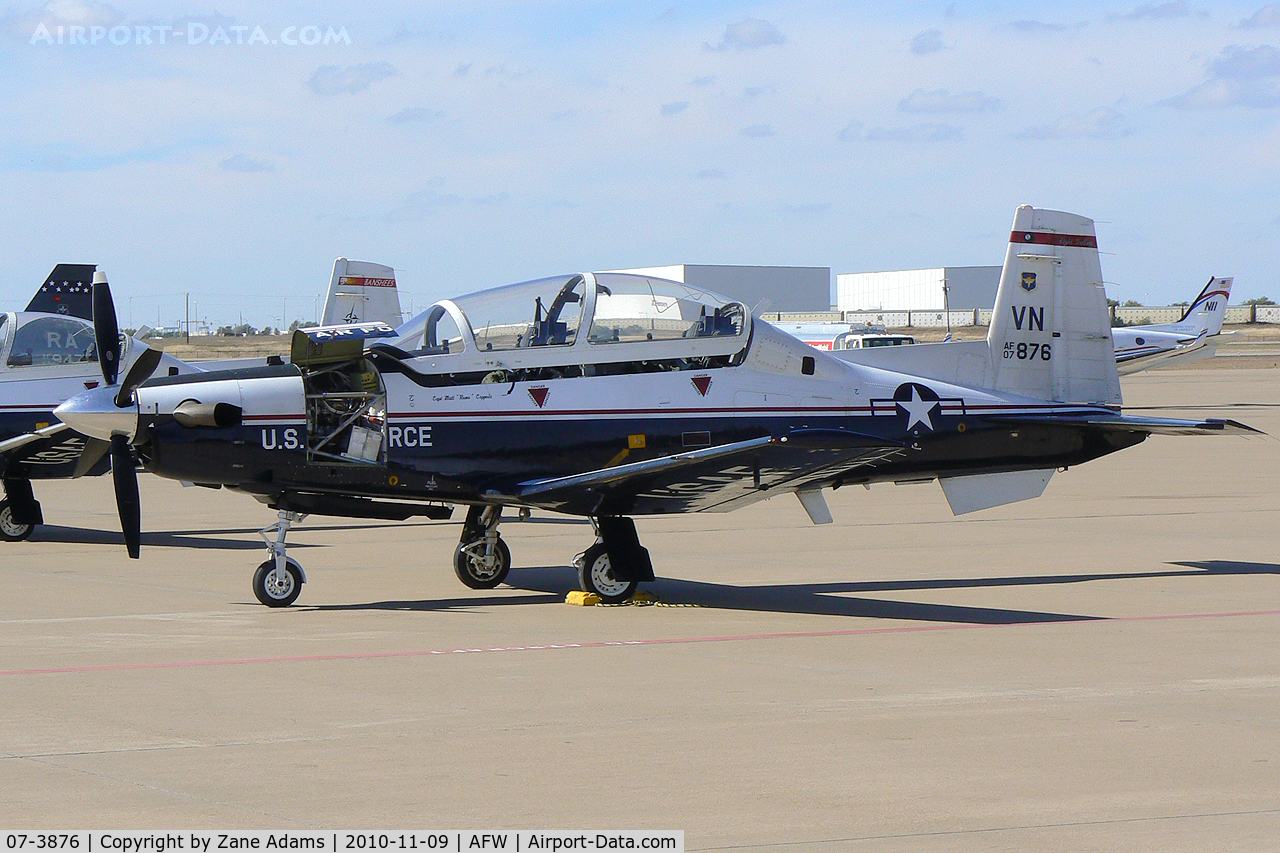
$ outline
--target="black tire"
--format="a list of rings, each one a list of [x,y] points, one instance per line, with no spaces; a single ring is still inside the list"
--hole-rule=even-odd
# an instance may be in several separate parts
[[[483,544],[483,538],[467,543],[460,543],[454,553],[454,570],[459,580],[466,586],[473,589],[492,589],[504,582],[511,567],[511,557],[509,549],[504,540],[498,538],[495,548],[498,561],[496,566],[491,569],[486,569],[481,562],[465,551],[466,547],[479,543]]]
[[[638,581],[624,581],[614,578],[609,557],[603,545],[598,543],[588,548],[584,554],[578,571],[581,590],[600,596],[602,602],[611,604],[624,602],[633,596],[638,586]]]
[[[252,583],[254,593],[259,602],[269,607],[286,607],[294,603],[300,594],[303,582],[302,572],[298,563],[290,558],[286,558],[286,577],[280,582],[275,576],[276,561],[272,558],[262,563],[255,572]]]
[[[13,520],[11,503],[8,499],[0,500],[0,536],[3,540],[13,542],[26,540],[31,536],[35,525],[29,524],[18,524]]]

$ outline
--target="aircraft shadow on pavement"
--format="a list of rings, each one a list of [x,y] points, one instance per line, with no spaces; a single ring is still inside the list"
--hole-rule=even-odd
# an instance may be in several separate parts
[[[142,547],[213,549],[234,551],[251,550],[264,550],[264,544],[260,541],[220,538],[213,538],[218,534],[225,534],[237,532],[212,530],[171,533],[143,533],[141,539]],[[41,525],[32,534],[31,541],[82,544],[97,544],[124,547],[123,535],[119,531],[103,530],[55,525]],[[290,550],[298,548],[318,547],[302,543],[289,543]],[[246,530],[245,533],[253,533],[257,530]]]
[[[691,604],[713,609],[784,613],[975,624],[1014,624],[1092,620],[1093,616],[846,597],[843,593],[854,591],[860,585],[838,583],[740,586],[663,578],[646,587],[668,603]],[[569,566],[512,569],[506,584],[513,589],[534,594],[524,595],[478,592],[470,597],[434,600],[365,602],[360,604],[303,606],[297,609],[322,611],[351,610],[441,611],[445,610],[561,603],[568,592],[578,588],[575,570]]]
[[[1106,572],[1031,576],[789,584],[741,586],[662,578],[650,587],[663,601],[720,609],[973,624],[1018,624],[1102,620],[1107,617],[1060,613],[965,606],[856,597],[860,593],[1047,585],[1101,581],[1272,573],[1280,573],[1280,565],[1226,561],[1178,562],[1189,570],[1137,572]],[[577,587],[573,569],[555,567],[513,570],[507,582],[518,589],[546,591],[560,597]]]
[[[214,538],[258,533],[260,528],[242,528],[202,529],[142,533],[141,544],[145,547],[184,547],[204,549],[241,550],[262,550],[265,544],[259,539],[246,540]],[[78,544],[124,545],[123,535],[117,531],[45,524],[37,527],[31,537],[31,541],[56,542]],[[312,532],[351,531],[369,527],[370,523],[359,523],[309,526],[297,529]],[[325,547],[326,543],[307,543],[292,541],[288,544],[289,550],[318,547]],[[388,522],[399,526],[428,526],[450,523],[424,521],[420,522]]]

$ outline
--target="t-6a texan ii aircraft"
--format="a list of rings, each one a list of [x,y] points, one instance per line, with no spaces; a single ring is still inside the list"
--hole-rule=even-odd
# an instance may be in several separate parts
[[[31,480],[58,479],[105,473],[107,444],[72,432],[52,416],[53,408],[71,396],[102,384],[91,318],[91,284],[95,266],[80,264],[58,264],[23,312],[0,313],[0,472],[6,497],[0,501],[0,539],[11,541],[25,540],[43,519],[41,508],[32,491]],[[154,372],[190,372],[193,368],[148,346],[140,340],[122,337],[116,347],[117,363],[124,368],[124,387],[131,388]]]
[[[474,588],[493,587],[506,578],[512,559],[498,529],[504,507],[550,510],[592,518],[599,536],[578,561],[581,585],[607,601],[620,601],[655,574],[647,551],[639,543],[632,517],[659,513],[722,512],[783,493],[795,493],[815,524],[832,521],[822,491],[846,485],[937,478],[954,512],[962,513],[1039,496],[1054,472],[1132,446],[1157,433],[1255,432],[1231,421],[1172,420],[1123,416],[1093,223],[1081,216],[1023,206],[1015,216],[993,323],[987,341],[906,347],[917,370],[892,370],[851,363],[820,352],[751,315],[742,303],[674,282],[619,273],[565,275],[503,287],[437,303],[388,339],[297,336],[290,364],[149,380],[127,395],[112,386],[89,391],[59,407],[56,414],[76,430],[112,443],[112,458],[124,460],[131,444],[145,469],[162,476],[248,492],[278,511],[278,521],[263,531],[271,556],[254,574],[254,593],[267,606],[286,606],[296,599],[305,576],[283,542],[290,526],[305,513],[390,518],[429,513],[431,501],[470,505],[453,565],[461,581]],[[135,550],[139,539],[134,468],[123,464],[114,472],[126,540]]]

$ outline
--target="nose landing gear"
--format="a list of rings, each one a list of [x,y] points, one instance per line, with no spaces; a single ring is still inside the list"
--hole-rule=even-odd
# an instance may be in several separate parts
[[[501,538],[498,529],[502,510],[501,506],[473,506],[469,508],[460,540],[454,555],[454,567],[456,575],[463,584],[472,589],[491,589],[503,583],[511,567],[511,558],[509,548]]]
[[[297,561],[287,556],[285,540],[290,526],[305,519],[305,514],[280,509],[278,513],[278,521],[260,531],[271,557],[258,567],[253,577],[252,584],[255,595],[259,602],[269,607],[287,607],[296,601],[306,580],[305,574]],[[275,539],[270,538],[272,533],[276,534]]]

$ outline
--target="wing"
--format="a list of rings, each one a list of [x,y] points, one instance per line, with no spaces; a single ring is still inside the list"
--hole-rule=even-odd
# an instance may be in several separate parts
[[[6,453],[14,451],[34,442],[43,440],[69,428],[65,423],[58,423],[8,439],[0,443],[0,453]]]
[[[903,453],[904,445],[844,430],[797,430],[780,437],[765,436],[562,477],[539,479],[519,483],[509,496],[489,495],[495,498],[583,515],[616,515],[698,511],[724,511],[781,493],[796,491],[816,483],[834,483],[848,472]]]

